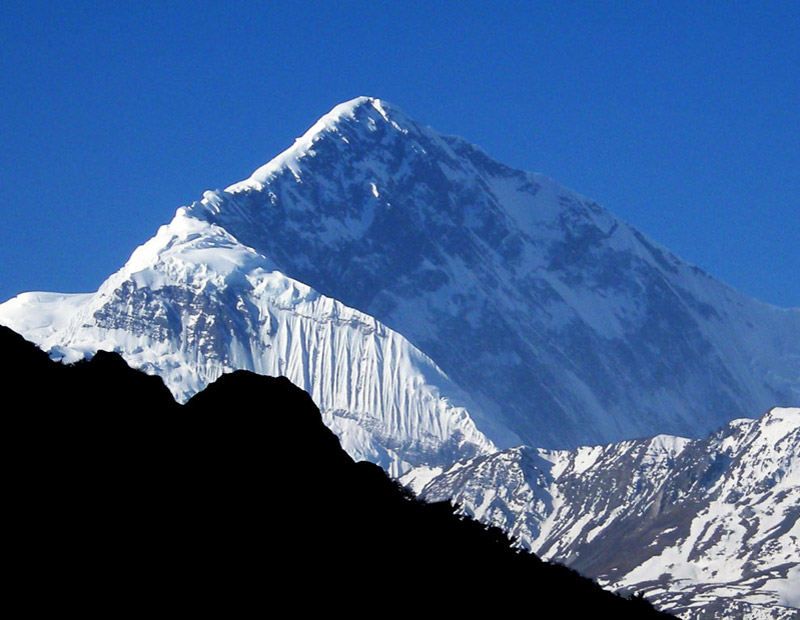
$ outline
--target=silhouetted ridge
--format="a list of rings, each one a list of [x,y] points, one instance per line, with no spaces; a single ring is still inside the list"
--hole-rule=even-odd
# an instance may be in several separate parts
[[[430,612],[558,611],[568,617],[663,618],[643,600],[628,600],[609,594],[567,568],[550,565],[511,547],[501,531],[455,515],[448,503],[424,504],[413,499],[374,464],[352,462],[322,420],[310,396],[283,378],[262,377],[243,371],[224,376],[180,408],[158,379],[130,370],[116,354],[98,353],[91,362],[62,367],[9,330],[0,327],[6,413],[4,419],[12,472],[8,501],[12,603],[24,603],[31,614],[56,611],[106,616],[124,611],[199,611],[232,615],[287,610],[289,614],[366,607],[374,614],[416,613],[418,607]]]
[[[5,354],[0,361],[0,374],[13,395],[20,400],[18,404],[28,410],[43,412],[49,408],[65,412],[80,409],[86,414],[107,411],[125,412],[140,415],[144,413],[167,410],[179,410],[177,405],[161,379],[130,368],[119,354],[100,351],[89,361],[83,360],[68,367],[52,362],[45,353],[5,326],[0,326],[0,345]]]

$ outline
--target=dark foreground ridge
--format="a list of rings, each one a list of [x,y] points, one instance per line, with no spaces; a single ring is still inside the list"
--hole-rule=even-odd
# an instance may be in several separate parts
[[[322,421],[310,396],[283,378],[262,377],[242,370],[222,377],[183,406],[177,405],[159,379],[129,368],[117,354],[99,353],[90,361],[62,367],[9,329],[0,326],[0,369],[3,379],[5,439],[9,450],[7,565],[13,574],[6,590],[32,615],[55,611],[107,616],[128,612],[280,613],[288,615],[347,610],[394,617],[423,611],[461,614],[523,612],[527,614],[558,613],[564,617],[663,618],[645,600],[616,597],[565,567],[551,565],[511,547],[501,531],[455,515],[448,503],[424,504],[409,497],[374,464],[353,462]]]

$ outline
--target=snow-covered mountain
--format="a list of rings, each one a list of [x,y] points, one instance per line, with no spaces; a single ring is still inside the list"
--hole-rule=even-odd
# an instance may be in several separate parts
[[[426,500],[452,499],[468,514],[509,531],[520,543],[545,558],[562,562],[614,589],[641,591],[660,608],[687,618],[796,618],[800,601],[800,408],[775,408],[756,420],[738,418],[705,440],[691,440],[667,435],[569,451],[516,448],[458,463],[442,474],[428,467],[409,472],[405,478]]]
[[[420,463],[449,464],[460,458],[494,451],[494,446],[476,426],[463,406],[471,401],[428,358],[397,333],[372,318],[279,273],[269,260],[239,243],[220,227],[191,218],[181,209],[171,223],[135,251],[124,267],[109,278],[94,295],[30,293],[17,296],[2,306],[0,322],[18,330],[55,356],[70,362],[100,350],[117,350],[134,366],[161,376],[179,400],[187,399],[226,372],[241,368],[273,376],[283,375],[312,395],[322,412],[325,423],[340,436],[343,446],[354,458],[378,463],[395,475]]]
[[[59,358],[72,361],[101,349],[118,351],[134,366],[162,376],[172,392],[183,401],[229,370],[240,368],[286,377],[309,392],[351,456],[380,464],[396,476],[407,471],[418,488],[435,477],[425,492],[459,498],[549,557],[558,557],[617,586],[642,586],[678,609],[687,599],[669,600],[651,580],[680,580],[694,597],[701,581],[735,589],[737,574],[752,591],[757,565],[739,558],[719,566],[713,558],[720,540],[695,536],[691,523],[707,523],[736,549],[739,526],[722,518],[730,503],[702,480],[688,490],[672,485],[672,465],[694,453],[695,471],[728,470],[715,444],[665,437],[567,453],[556,450],[665,433],[699,438],[733,420],[774,406],[800,403],[800,309],[779,309],[748,298],[678,258],[593,202],[543,176],[507,168],[460,138],[440,135],[381,100],[362,97],[335,107],[287,150],[246,179],[177,211],[172,221],[135,251],[127,263],[92,294],[25,293],[0,305],[0,321]],[[621,537],[634,536],[642,551],[623,561],[588,554],[588,544]],[[757,556],[779,576],[763,578],[772,591],[779,587],[783,549],[764,543]],[[796,529],[759,530],[747,524],[743,548],[762,540],[796,541]],[[624,495],[586,503],[595,472]],[[752,504],[762,490],[743,486],[742,502],[768,527],[767,503]],[[780,507],[797,496],[776,492],[767,499]],[[749,429],[748,422],[735,422],[730,429]],[[705,501],[701,490],[723,498]],[[692,511],[711,511],[697,522]],[[549,449],[513,448],[525,444]]]
[[[500,448],[523,444],[560,448],[665,433],[699,437],[729,420],[776,405],[800,402],[800,309],[779,309],[751,300],[683,262],[594,203],[540,175],[516,171],[494,161],[462,139],[440,135],[378,99],[359,98],[336,107],[287,150],[245,180],[178,211],[173,222],[90,297],[31,293],[0,306],[0,320],[48,349],[93,350],[104,346],[122,351],[129,361],[163,375],[172,391],[184,398],[230,367],[284,373],[310,391],[327,415],[342,410],[341,420],[371,414],[384,422],[374,427],[379,435],[408,426],[403,398],[429,402],[428,395],[411,396],[418,383],[446,381],[430,359],[450,378],[440,394],[468,407],[482,434]],[[374,320],[401,334],[426,355],[424,380],[410,379],[401,365],[388,361],[379,379],[366,370],[361,383],[351,375],[363,356],[350,337],[341,336],[341,350],[331,348],[340,328],[364,335],[347,320],[333,320],[324,345],[308,328],[301,337],[290,320],[269,316],[253,297],[272,290],[208,249],[221,244],[241,256],[257,255],[300,290],[307,285],[329,298],[308,304],[340,309],[370,326]],[[179,269],[172,267],[171,239],[187,229]],[[460,428],[460,440],[477,446],[489,444]],[[285,346],[271,341],[278,325],[286,326]],[[415,465],[428,457],[391,457]],[[222,290],[205,288],[220,280]]]
[[[470,394],[491,418],[498,420],[521,440],[513,443],[559,448],[665,433],[701,437],[730,419],[774,406],[800,403],[800,309],[783,310],[752,301],[669,253],[596,204],[542,176],[513,170],[496,162],[465,140],[436,134],[383,101],[361,98],[339,106],[317,123],[295,145],[245,181],[206,196],[187,210],[194,217],[220,225],[242,242],[275,260],[282,272],[376,318],[406,336]]]

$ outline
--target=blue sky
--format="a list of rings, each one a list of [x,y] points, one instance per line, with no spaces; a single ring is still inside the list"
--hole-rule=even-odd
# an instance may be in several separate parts
[[[92,291],[181,206],[243,178],[285,148],[333,105],[361,94],[382,97],[434,129],[466,138],[503,163],[548,175],[595,200],[686,259],[753,297],[781,306],[800,306],[800,2],[231,2],[4,2],[0,3],[0,183],[0,301],[26,290]]]

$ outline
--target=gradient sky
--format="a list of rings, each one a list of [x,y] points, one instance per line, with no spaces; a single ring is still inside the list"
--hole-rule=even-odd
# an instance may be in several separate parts
[[[383,98],[439,131],[462,136],[507,165],[546,174],[597,201],[680,256],[753,297],[780,306],[800,306],[800,4],[796,2],[376,2],[41,2],[5,0],[0,5],[0,301],[26,290],[91,292],[182,206],[245,177],[283,149],[337,103],[363,94]]]

